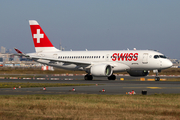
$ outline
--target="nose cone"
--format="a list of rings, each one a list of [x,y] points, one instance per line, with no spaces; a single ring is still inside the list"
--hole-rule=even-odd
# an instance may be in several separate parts
[[[168,68],[172,67],[173,63],[169,60],[168,59],[165,63],[164,67]]]

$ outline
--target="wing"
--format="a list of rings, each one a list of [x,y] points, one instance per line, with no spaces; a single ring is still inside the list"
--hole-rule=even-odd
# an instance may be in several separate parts
[[[51,58],[42,57],[30,55],[25,54],[18,49],[16,48],[14,48],[15,50],[18,54],[12,54],[18,56],[23,56],[36,61],[39,60],[46,60],[51,61],[49,63],[57,62],[61,62],[69,64],[75,64],[81,66],[83,65],[84,67],[84,65],[87,66],[91,65],[92,63],[91,62],[79,61],[66,60]]]
[[[30,56],[30,59],[36,59],[49,60],[51,62],[61,62],[70,64],[74,64],[78,65],[82,64],[87,65],[91,65],[92,63],[93,62],[79,61],[66,60],[51,58],[42,57],[34,56]]]

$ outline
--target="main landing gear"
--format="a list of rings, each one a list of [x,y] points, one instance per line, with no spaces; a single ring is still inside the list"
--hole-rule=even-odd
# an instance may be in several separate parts
[[[88,74],[87,73],[84,77],[85,80],[92,80],[93,78],[93,76]]]
[[[155,81],[160,81],[160,77],[158,77],[158,73],[162,71],[160,70],[153,70],[154,73],[156,73]]]
[[[116,78],[116,76],[112,74],[112,75],[108,77],[108,80],[115,80]]]
[[[84,76],[84,80],[93,80],[93,76],[89,74],[87,74]],[[112,75],[108,77],[108,80],[115,80],[116,78],[116,76],[112,74]]]

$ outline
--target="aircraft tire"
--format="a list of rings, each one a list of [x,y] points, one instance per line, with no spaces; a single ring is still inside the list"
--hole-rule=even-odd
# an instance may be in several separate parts
[[[92,80],[93,78],[93,76],[91,75],[85,75],[84,78],[86,80]]]
[[[116,76],[114,75],[112,75],[108,77],[108,80],[115,80],[116,78]]]
[[[160,77],[155,77],[155,81],[160,81]]]

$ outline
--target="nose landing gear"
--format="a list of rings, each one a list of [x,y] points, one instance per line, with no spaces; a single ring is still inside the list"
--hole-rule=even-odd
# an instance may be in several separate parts
[[[160,70],[153,70],[154,73],[156,73],[155,81],[160,81],[160,77],[158,77],[158,73],[162,71]]]
[[[155,77],[155,81],[160,81],[160,77]]]

